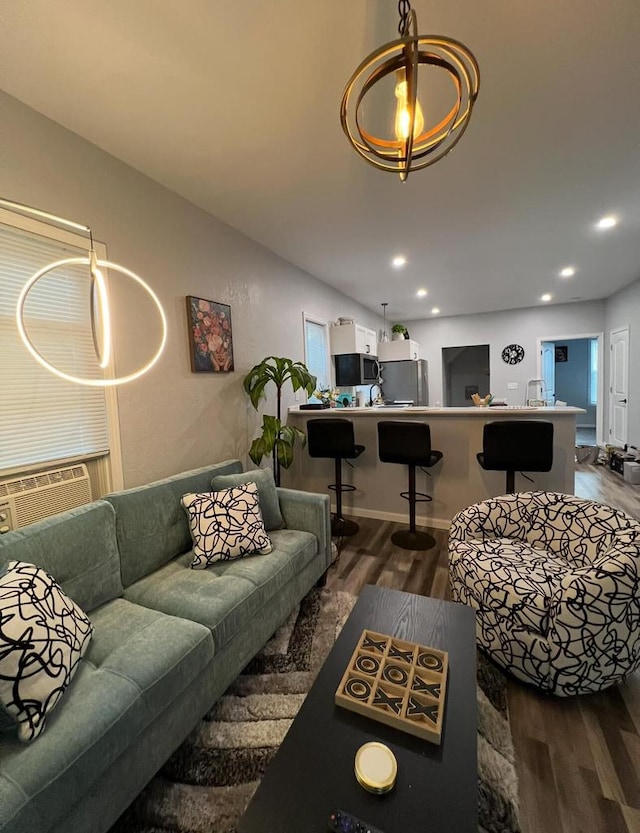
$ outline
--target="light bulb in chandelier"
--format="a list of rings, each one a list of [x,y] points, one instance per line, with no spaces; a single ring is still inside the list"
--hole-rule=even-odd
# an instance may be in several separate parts
[[[424,117],[420,102],[416,99],[414,114],[412,118],[410,105],[408,99],[408,88],[406,79],[403,72],[398,72],[398,78],[395,89],[395,96],[397,100],[394,127],[395,136],[399,142],[404,142],[412,135],[415,142],[424,130]]]

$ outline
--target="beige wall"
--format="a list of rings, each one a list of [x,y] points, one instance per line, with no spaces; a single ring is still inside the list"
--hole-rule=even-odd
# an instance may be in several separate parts
[[[126,486],[131,486],[232,455],[246,460],[247,447],[260,422],[241,389],[242,379],[247,370],[266,355],[285,355],[300,361],[303,357],[302,310],[329,321],[341,315],[354,315],[366,326],[379,329],[382,320],[351,300],[92,145],[0,91],[0,196],[32,205],[91,226],[97,239],[106,242],[109,259],[142,274],[158,294],[168,316],[169,335],[166,349],[158,364],[142,379],[117,389]],[[228,374],[190,373],[184,296],[189,294],[231,304],[236,372]],[[131,367],[132,361],[147,355],[156,329],[152,310],[138,305],[138,293],[114,277],[115,316],[125,326],[117,332],[116,363],[119,374]],[[251,198],[251,188],[239,172],[238,185]],[[277,211],[277,193],[272,210]]]

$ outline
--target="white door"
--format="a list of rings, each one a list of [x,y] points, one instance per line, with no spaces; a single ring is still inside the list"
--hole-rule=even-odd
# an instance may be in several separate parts
[[[628,377],[629,373],[628,361],[629,349],[629,327],[611,331],[610,336],[610,415],[609,440],[612,445],[623,446],[627,444]]]
[[[545,395],[547,400],[555,401],[555,344],[552,342],[542,342],[541,349],[542,357],[541,367],[542,379],[544,380],[546,391]]]

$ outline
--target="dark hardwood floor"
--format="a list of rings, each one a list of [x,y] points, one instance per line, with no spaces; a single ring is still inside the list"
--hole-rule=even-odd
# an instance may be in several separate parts
[[[640,833],[640,673],[635,673],[622,685],[601,693],[567,699],[547,696],[514,680],[509,682],[509,709],[517,760],[523,833]],[[368,583],[446,599],[450,597],[448,584],[447,531],[430,529],[436,539],[436,547],[426,552],[400,550],[391,543],[390,534],[402,525],[363,518],[357,535],[345,542],[339,561],[329,572],[327,586],[357,594]],[[601,466],[578,465],[576,476],[576,494],[612,505],[640,519],[640,486],[632,486]]]

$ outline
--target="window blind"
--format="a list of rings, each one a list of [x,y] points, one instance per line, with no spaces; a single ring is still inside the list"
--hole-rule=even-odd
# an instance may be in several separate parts
[[[108,428],[104,389],[75,384],[59,378],[41,366],[27,351],[18,334],[15,319],[16,304],[22,287],[35,272],[52,262],[66,258],[84,256],[87,252],[55,240],[5,225],[0,225],[0,471],[108,452]],[[86,265],[71,265],[44,276],[30,292],[25,305],[25,324],[35,346],[51,364],[68,373],[98,379],[101,373],[95,358],[90,319],[90,279]]]

